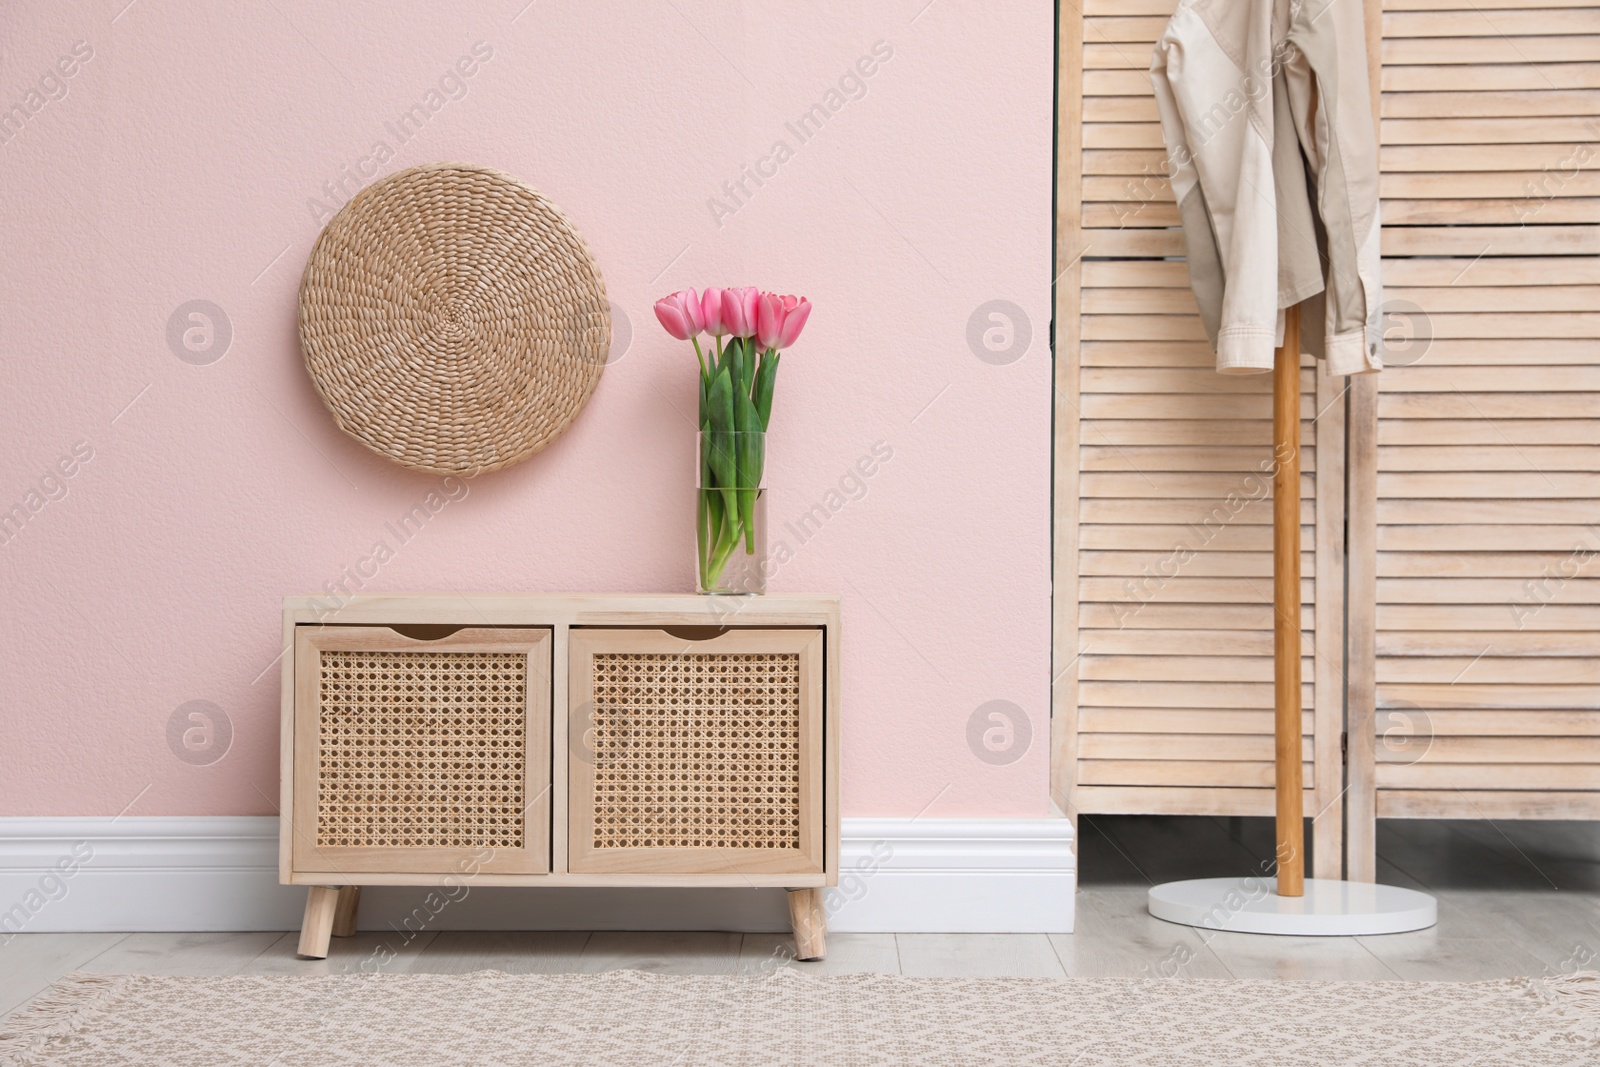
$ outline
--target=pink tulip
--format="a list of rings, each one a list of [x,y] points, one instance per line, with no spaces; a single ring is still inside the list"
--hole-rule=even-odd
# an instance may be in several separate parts
[[[786,313],[782,298],[775,294],[763,293],[760,298],[756,335],[760,349],[771,349],[776,347]]]
[[[743,314],[744,306],[741,297],[741,290],[737,288],[724,288],[722,292],[722,320],[730,335],[739,337],[747,335],[745,319]]]
[[[700,300],[694,289],[690,288],[684,290],[677,294],[680,298],[686,315],[689,319],[695,335],[703,332],[705,327],[704,316]]]
[[[780,349],[789,347],[796,341],[807,321],[812,309],[810,301],[803,297],[797,298],[791,295],[781,297],[784,310],[776,345]]]
[[[747,335],[753,337],[757,331],[759,319],[759,310],[761,293],[755,286],[741,288],[739,292],[748,330]]]
[[[708,334],[720,338],[730,332],[724,322],[723,310],[724,304],[724,290],[714,287],[708,287],[701,292],[700,305],[703,328]]]
[[[723,321],[731,334],[737,337],[751,337],[757,332],[760,296],[759,291],[754,286],[723,290]]]
[[[679,340],[687,340],[701,332],[701,324],[695,320],[699,317],[698,310],[691,312],[690,308],[693,304],[693,291],[689,290],[672,294],[657,301],[654,306],[655,314],[662,325],[671,336]]]

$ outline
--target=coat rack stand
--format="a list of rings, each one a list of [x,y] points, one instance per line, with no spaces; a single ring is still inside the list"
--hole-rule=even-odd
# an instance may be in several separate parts
[[[1283,343],[1275,352],[1273,378],[1274,472],[1273,486],[1276,852],[1276,892],[1268,892],[1266,880],[1254,877],[1197,879],[1162,884],[1149,889],[1148,906],[1152,916],[1179,924],[1225,931],[1288,935],[1368,935],[1419,930],[1436,924],[1436,900],[1428,894],[1389,885],[1305,878],[1302,760],[1300,434],[1300,333],[1299,306],[1286,310]]]

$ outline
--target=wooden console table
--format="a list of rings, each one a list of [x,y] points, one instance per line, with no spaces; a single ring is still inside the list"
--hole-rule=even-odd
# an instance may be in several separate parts
[[[822,888],[838,883],[839,607],[838,597],[646,595],[369,595],[345,598],[293,597],[284,600],[280,881],[310,887],[299,947],[302,956],[326,957],[330,937],[353,934],[362,885],[643,886],[786,888],[799,959],[821,959],[826,947]]]

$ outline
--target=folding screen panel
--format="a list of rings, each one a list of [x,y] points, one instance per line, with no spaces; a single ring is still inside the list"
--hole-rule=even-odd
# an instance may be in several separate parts
[[[1381,13],[1381,153],[1387,326],[1398,357],[1377,383],[1375,410],[1351,423],[1355,440],[1375,444],[1370,465],[1352,463],[1352,517],[1372,514],[1371,536],[1352,523],[1351,568],[1372,581],[1352,584],[1351,630],[1375,634],[1375,661],[1352,644],[1350,857],[1354,875],[1371,877],[1373,817],[1600,818],[1600,443],[1600,6],[1502,0],[1479,8],[1465,0],[1387,0]]]
[[[1273,814],[1273,706],[1270,376],[1219,376],[1188,285],[1181,232],[1165,173],[1165,152],[1147,72],[1154,43],[1175,0],[1087,0],[1081,15],[1063,6],[1060,20],[1056,342],[1057,380],[1055,783],[1058,802],[1072,814],[1147,813]],[[1305,809],[1314,822],[1317,872],[1334,873],[1340,860],[1342,675],[1343,381],[1320,376],[1309,359],[1303,372],[1302,457]]]

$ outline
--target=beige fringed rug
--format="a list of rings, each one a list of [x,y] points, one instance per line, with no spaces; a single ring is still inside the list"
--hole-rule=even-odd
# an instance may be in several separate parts
[[[870,975],[814,977],[790,968],[764,977],[651,975],[637,972],[550,976],[509,974],[231,977],[69,976],[0,1028],[0,1065],[275,1065],[527,1065],[990,1064],[1072,1067],[1224,1065],[1422,1067],[1532,1067],[1600,1064],[1600,974],[1476,983],[1284,982],[1253,980],[1016,979],[924,979]]]

